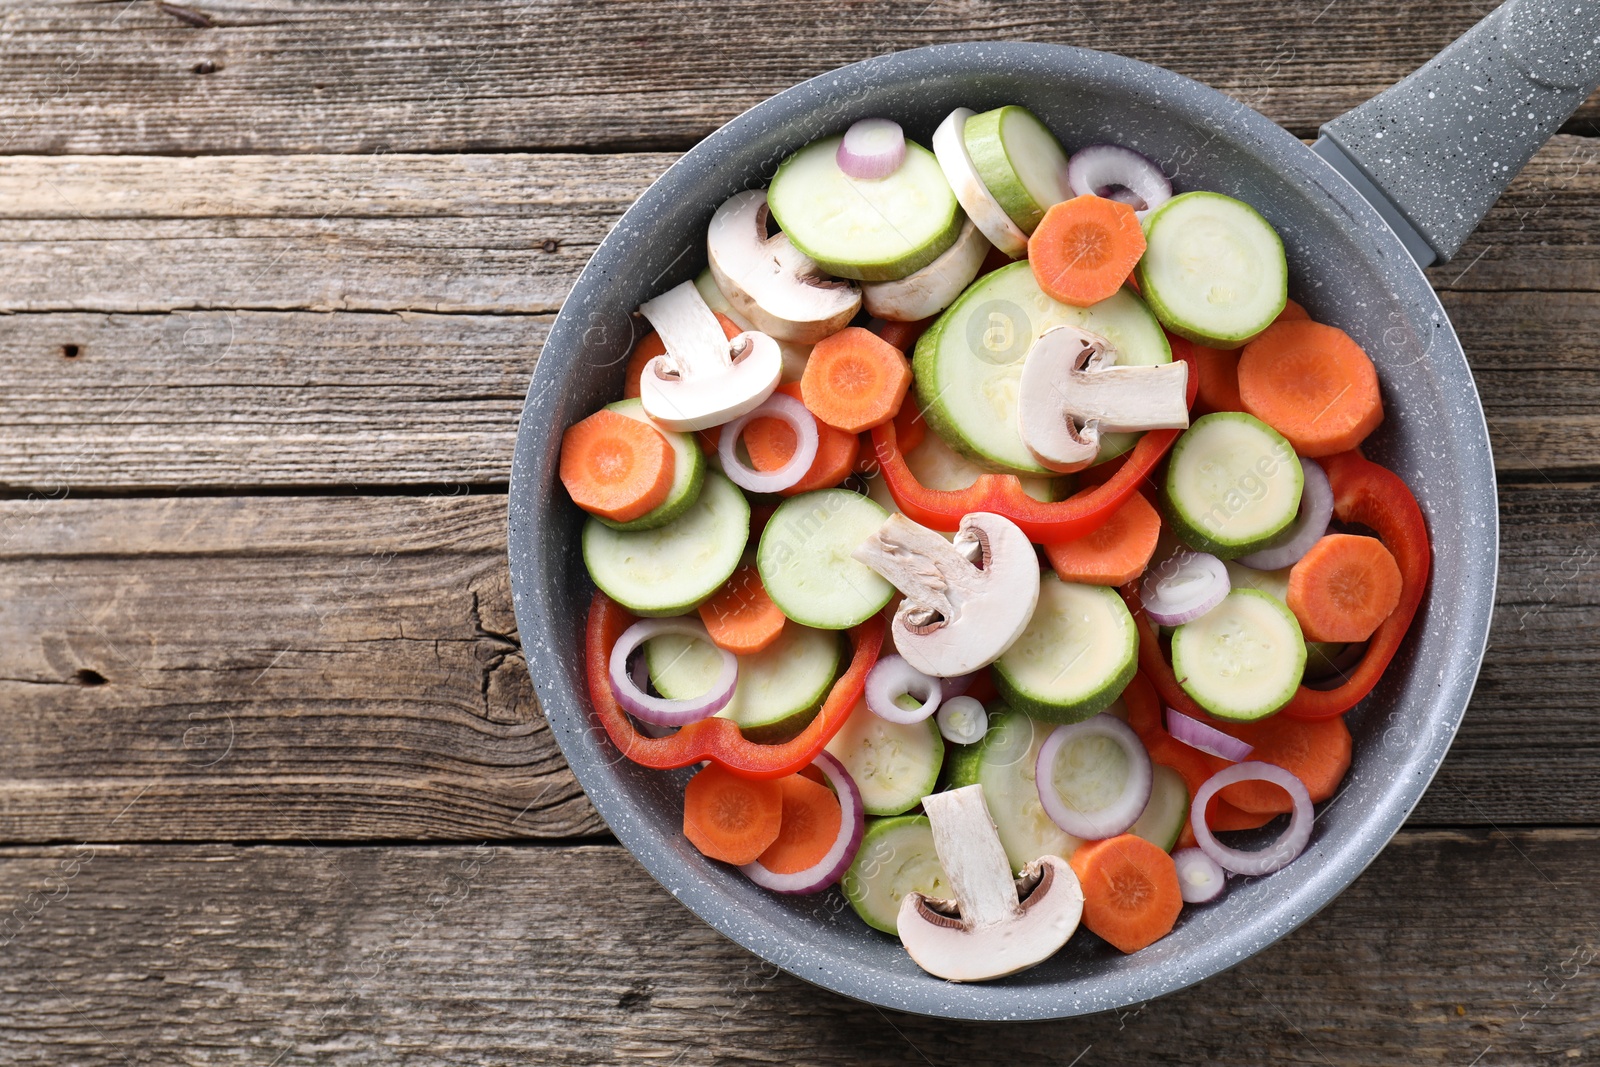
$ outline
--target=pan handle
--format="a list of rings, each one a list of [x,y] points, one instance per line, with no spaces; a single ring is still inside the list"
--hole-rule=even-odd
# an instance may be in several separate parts
[[[1452,257],[1524,165],[1600,84],[1600,3],[1595,0],[1508,0],[1424,66],[1371,100],[1322,126],[1313,150],[1347,178],[1383,214],[1421,266]]]

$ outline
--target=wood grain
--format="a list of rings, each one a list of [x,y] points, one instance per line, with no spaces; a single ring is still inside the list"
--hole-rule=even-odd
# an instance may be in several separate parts
[[[0,786],[0,841],[483,839],[584,836],[605,832],[548,736],[518,650],[505,565],[504,496],[255,497],[0,501],[0,749],[8,754]],[[1418,826],[1600,823],[1600,798],[1588,769],[1600,752],[1587,705],[1600,680],[1600,575],[1594,546],[1600,493],[1594,486],[1514,486],[1503,491],[1504,548],[1498,612],[1479,689],[1449,759],[1415,817]]]
[[[1600,878],[1600,833],[1590,830],[1401,833],[1360,880],[1298,933],[1200,987],[1117,1013],[1048,1024],[962,1024],[882,1012],[806,985],[748,955],[683,910],[618,847],[345,848],[88,846],[4,851],[0,914],[12,917],[0,994],[0,1025],[11,1062],[366,1065],[381,1063],[939,1064],[1032,1062],[1106,1064],[1266,1063],[1369,1066],[1375,1063],[1583,1063],[1600,1053],[1595,882]]]
[[[0,250],[10,267],[0,306],[15,312],[81,311],[154,313],[179,309],[424,311],[456,313],[535,314],[556,311],[588,258],[624,210],[676,157],[662,152],[621,155],[157,157],[26,157],[10,159],[0,176]],[[1561,135],[1540,153],[1455,261],[1429,272],[1439,289],[1600,291],[1600,255],[1592,239],[1600,220],[1600,140]]]
[[[864,4],[837,0],[798,6],[772,1],[688,4],[477,1],[425,6],[397,0],[350,6],[326,0],[200,0],[201,27],[149,3],[33,2],[10,6],[5,21],[8,76],[0,90],[0,113],[14,116],[0,151],[35,153],[437,152],[577,148],[605,150],[686,147],[761,99],[816,74],[883,52],[947,42],[1002,39],[1060,43],[1117,51],[1210,83],[1303,135],[1411,72],[1493,8],[1493,0],[1431,0],[1423,6],[1344,0],[1330,16],[1323,0],[1130,6],[1106,0],[1067,5],[1041,0],[972,4],[918,1]],[[1578,113],[1580,123],[1597,115],[1593,101]]]

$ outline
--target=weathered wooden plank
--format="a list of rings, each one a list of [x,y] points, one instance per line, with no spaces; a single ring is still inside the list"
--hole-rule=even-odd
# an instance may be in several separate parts
[[[1516,833],[1403,832],[1351,889],[1294,935],[1201,986],[1117,1013],[1052,1023],[972,1025],[886,1013],[819,990],[761,963],[684,911],[618,847],[347,848],[90,846],[6,850],[0,864],[0,915],[8,915],[7,965],[0,977],[0,1024],[14,1062],[245,1064],[418,1064],[475,1062],[748,1064],[1011,1063],[1193,1064],[1584,1063],[1600,1050],[1600,997],[1595,990],[1600,831],[1548,830]]]
[[[582,836],[603,830],[549,737],[517,646],[504,551],[504,497],[437,496],[372,498],[225,498],[109,501],[9,501],[0,507],[0,580],[7,592],[0,613],[0,688],[7,710],[0,733],[7,756],[0,796],[0,840],[69,838],[140,799],[117,823],[117,833],[140,839]]]
[[[602,5],[481,0],[437,6],[390,0],[353,7],[324,0],[205,0],[192,6],[203,19],[182,19],[156,3],[35,2],[12,4],[3,24],[8,76],[0,91],[0,113],[13,116],[0,150],[34,153],[159,153],[445,151],[544,148],[683,148],[768,95],[829,69],[883,52],[945,42],[997,39],[1061,43],[1118,51],[1211,83],[1304,135],[1410,72],[1493,8],[1493,0],[1433,0],[1421,6],[1345,0],[1331,13],[1323,0],[1282,4],[1265,0],[1162,7],[1018,0],[987,4],[826,2],[799,7],[774,1],[666,6],[638,0]],[[1593,101],[1579,113],[1580,121],[1596,117]]]
[[[540,313],[556,310],[594,248],[624,210],[674,158],[668,153],[620,155],[165,157],[13,157],[0,170],[0,247],[9,265],[2,307],[14,311],[145,312],[205,308]],[[1563,135],[1544,150],[1456,261],[1430,272],[1440,288],[1600,291],[1600,257],[1591,238],[1600,220],[1600,150],[1593,139]]]
[[[0,485],[50,494],[94,488],[424,485],[446,483],[506,483],[517,420],[550,317],[218,312],[153,315],[62,314],[0,317],[0,419],[8,428],[0,447]]]
[[[516,646],[504,552],[504,496],[440,497],[248,497],[0,502],[0,740],[7,768],[0,780],[0,841],[338,839],[563,837],[603,831],[547,734]],[[1504,490],[1505,549],[1491,652],[1467,723],[1416,819],[1432,825],[1600,823],[1591,770],[1600,748],[1587,707],[1600,679],[1600,588],[1594,543],[1600,491],[1591,486],[1527,486]]]

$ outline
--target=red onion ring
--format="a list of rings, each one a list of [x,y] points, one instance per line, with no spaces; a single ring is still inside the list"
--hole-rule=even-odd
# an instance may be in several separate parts
[[[1198,719],[1169,707],[1165,710],[1167,731],[1177,740],[1193,748],[1225,760],[1236,763],[1248,759],[1254,747]]]
[[[1291,566],[1301,558],[1324,536],[1333,517],[1334,501],[1330,483],[1322,467],[1314,460],[1302,457],[1303,487],[1300,505],[1296,516],[1278,544],[1237,559],[1237,563],[1260,570],[1275,570]]]
[[[883,118],[866,118],[851,125],[844,135],[836,154],[836,161],[841,170],[851,178],[859,180],[878,180],[892,175],[900,166],[905,158],[906,148],[903,130],[897,122]]]
[[[942,680],[923,674],[897,654],[880,657],[867,674],[865,685],[865,699],[869,710],[889,722],[906,725],[924,721],[938,711],[942,698]],[[921,701],[917,708],[908,710],[897,704],[897,697],[909,695]]]
[[[942,699],[947,701],[952,698],[964,695],[970,688],[977,676],[976,672],[968,674],[940,679],[942,694]]]
[[[979,700],[966,696],[956,696],[943,701],[937,713],[937,723],[944,739],[954,744],[967,745],[978,743],[986,734],[988,727],[987,711]]]
[[[1191,805],[1190,823],[1199,847],[1225,869],[1241,875],[1254,876],[1269,874],[1287,865],[1302,853],[1310,839],[1314,814],[1308,791],[1299,778],[1284,768],[1260,761],[1250,761],[1232,765],[1211,776],[1196,793]],[[1289,828],[1269,846],[1259,851],[1243,851],[1222,845],[1206,824],[1205,815],[1209,802],[1222,788],[1243,781],[1262,781],[1279,786],[1288,792],[1293,802],[1293,812]]]
[[[819,892],[836,882],[853,861],[864,834],[864,805],[858,787],[842,764],[832,755],[823,750],[813,762],[829,781],[837,795],[841,806],[841,823],[839,835],[829,850],[818,863],[802,871],[785,874],[773,873],[757,860],[739,868],[754,883],[777,893],[797,895]]]
[[[1172,198],[1172,186],[1159,167],[1143,155],[1121,146],[1101,144],[1084,147],[1071,155],[1068,167],[1068,182],[1074,194],[1099,196],[1118,200],[1134,207],[1138,216],[1142,217]],[[1116,195],[1122,190],[1131,195]]]
[[[1191,847],[1176,851],[1172,855],[1177,871],[1182,900],[1189,903],[1204,903],[1216,899],[1226,887],[1226,872],[1214,859],[1201,849]]]
[[[718,451],[724,473],[740,487],[754,493],[776,493],[793,486],[805,476],[815,459],[819,445],[819,436],[815,419],[799,400],[782,393],[774,393],[760,405],[724,426],[721,430]],[[744,463],[738,456],[736,447],[745,429],[751,421],[764,417],[779,418],[795,431],[797,439],[796,450],[790,460],[777,470],[768,472],[758,471]]]
[[[723,660],[722,670],[706,694],[693,698],[669,699],[651,695],[635,683],[627,664],[633,652],[653,637],[668,634],[681,635],[713,644],[701,622],[686,617],[642,619],[624,631],[613,648],[609,662],[609,673],[612,690],[618,701],[629,714],[642,721],[660,726],[681,726],[711,717],[727,705],[735,692],[738,678],[738,661],[732,652],[718,648]]]
[[[1055,824],[1068,833],[1087,840],[1101,840],[1123,833],[1136,822],[1148,803],[1153,783],[1153,772],[1147,752],[1136,734],[1128,724],[1112,716],[1099,714],[1082,722],[1056,727],[1041,745],[1035,765],[1035,780],[1043,809]],[[1090,735],[1110,738],[1124,750],[1129,762],[1129,771],[1121,793],[1109,804],[1095,812],[1083,812],[1071,805],[1055,786],[1053,770],[1057,755],[1070,742]]]
[[[1153,623],[1166,626],[1178,626],[1193,621],[1212,609],[1226,597],[1232,585],[1225,566],[1220,559],[1210,554],[1180,551],[1150,569],[1145,575],[1140,590],[1145,614]]]

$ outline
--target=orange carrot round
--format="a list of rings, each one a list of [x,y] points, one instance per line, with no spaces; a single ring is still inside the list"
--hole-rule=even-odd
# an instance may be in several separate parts
[[[842,808],[836,796],[829,788],[799,774],[775,780],[782,792],[781,819],[777,839],[758,857],[761,864],[774,874],[793,874],[815,866],[827,855],[838,837],[842,821]]]
[[[1274,764],[1295,774],[1305,785],[1314,804],[1334,796],[1351,764],[1352,737],[1342,717],[1313,720],[1301,720],[1277,715],[1251,723],[1216,723],[1219,729],[1252,745],[1250,759]],[[1217,795],[1240,811],[1270,816],[1292,810],[1289,796],[1283,789],[1265,782],[1245,781],[1224,787]],[[1231,828],[1211,823],[1213,829]]]
[[[1084,195],[1051,206],[1027,243],[1029,258],[1039,288],[1054,299],[1073,306],[1088,307],[1117,293],[1146,249],[1146,242],[1142,227],[1131,205],[1092,195]]]
[[[1287,299],[1283,309],[1274,321],[1297,320],[1310,320],[1310,316],[1304,307],[1291,299]]]
[[[846,327],[814,345],[801,380],[803,404],[822,422],[849,433],[859,433],[892,420],[900,410],[913,376],[909,364],[901,351],[868,330],[858,327]]]
[[[816,457],[804,476],[791,487],[780,492],[785,496],[836,486],[852,473],[861,447],[860,437],[817,420],[818,446]],[[793,427],[779,418],[762,417],[752,420],[745,429],[742,440],[754,468],[760,472],[780,469],[793,455],[798,442]],[[780,384],[777,391],[803,401],[800,382]]]
[[[641,395],[640,381],[645,366],[656,356],[665,354],[666,349],[657,332],[651,331],[637,342],[630,356],[625,373],[624,398],[635,398]],[[743,331],[740,327],[725,315],[717,311],[716,316],[724,331],[726,337],[731,340]]]
[[[1219,411],[1244,411],[1239,391],[1238,375],[1239,351],[1215,349],[1193,344],[1194,360],[1191,365],[1198,376],[1196,410],[1203,414]]]
[[[1044,545],[1046,557],[1062,581],[1100,585],[1119,586],[1142,575],[1155,549],[1161,526],[1158,512],[1140,493],[1133,493],[1100,529],[1077,540]]]
[[[750,655],[761,651],[771,645],[782,633],[786,620],[784,615],[766,592],[756,567],[751,563],[739,567],[720,590],[698,608],[698,612],[713,643],[738,655]]]
[[[652,426],[610,410],[602,410],[574,425],[564,433],[560,459],[560,478],[574,501],[586,511],[620,523],[639,518],[665,502],[673,484],[676,454],[663,434]]]
[[[1244,347],[1238,366],[1238,388],[1244,409],[1281,433],[1301,455],[1317,458],[1353,449],[1383,421],[1383,410],[1376,371],[1368,355],[1342,330],[1306,320],[1278,321]]]
[[[1389,549],[1375,537],[1331,533],[1322,538],[1292,567],[1286,600],[1308,641],[1364,643],[1399,604],[1403,582],[1398,565]]]
[[[741,777],[711,763],[691,778],[685,789],[683,831],[690,842],[706,856],[736,865],[752,863],[775,842],[779,836],[783,809],[783,788],[774,779],[760,780]]]
[[[1153,943],[1171,931],[1183,906],[1175,863],[1163,849],[1133,834],[1124,835],[1085,844],[1074,852],[1069,862],[1080,881],[1084,897],[1083,922],[1088,929],[1124,953],[1132,953]]]

